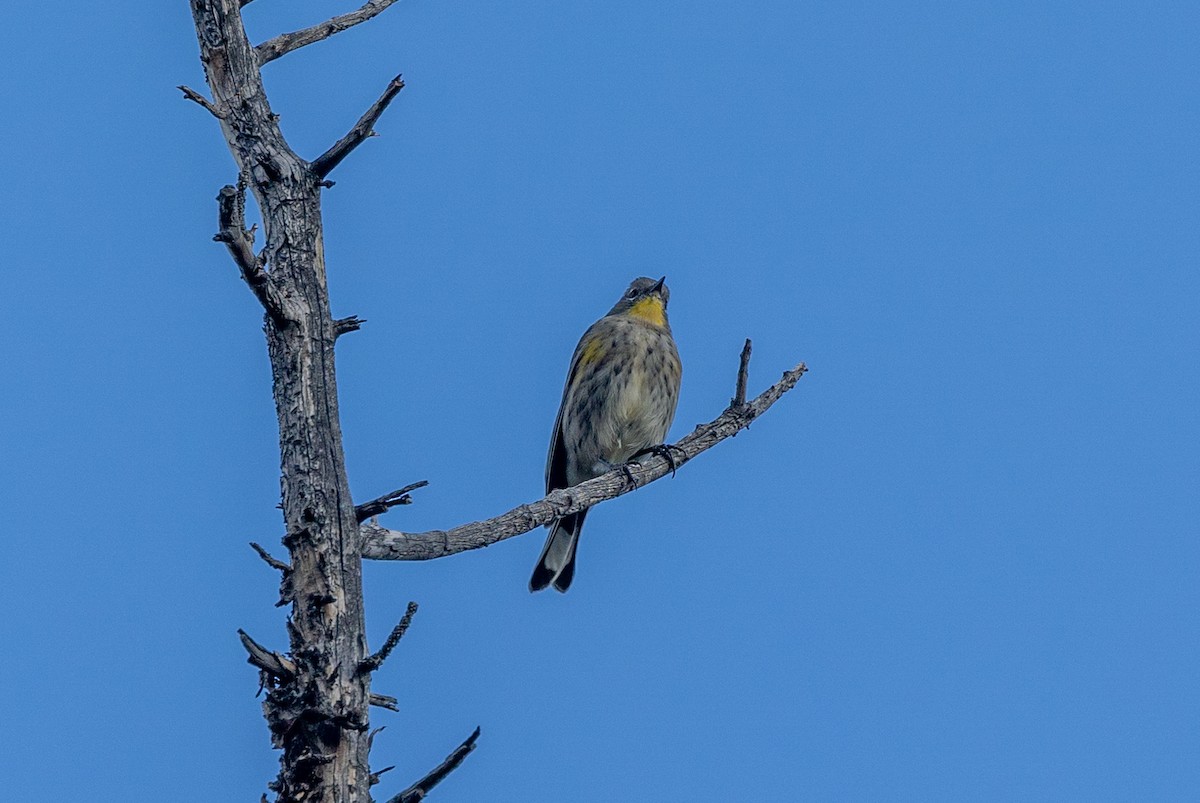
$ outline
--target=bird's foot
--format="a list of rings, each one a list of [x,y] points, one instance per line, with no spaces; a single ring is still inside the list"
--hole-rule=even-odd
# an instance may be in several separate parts
[[[664,458],[667,462],[670,469],[672,478],[674,477],[678,466],[672,450],[678,451],[681,456],[686,456],[680,447],[670,444],[663,443],[643,449],[634,456],[635,458],[642,455],[651,454]]]
[[[641,468],[640,463],[632,459],[622,464],[621,463],[620,467],[625,477],[629,490],[636,490],[638,486],[636,479],[633,473],[633,468]]]

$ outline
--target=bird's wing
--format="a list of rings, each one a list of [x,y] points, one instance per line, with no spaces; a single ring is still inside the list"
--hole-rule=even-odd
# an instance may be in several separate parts
[[[590,326],[581,338],[573,355],[552,434],[546,465],[546,487],[547,493],[553,490],[569,487],[567,476],[567,460],[566,447],[562,435],[563,417],[571,390],[581,373],[601,360],[604,355],[605,318]]]

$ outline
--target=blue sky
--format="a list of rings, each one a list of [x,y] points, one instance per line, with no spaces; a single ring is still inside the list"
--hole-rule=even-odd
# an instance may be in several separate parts
[[[668,276],[685,379],[673,439],[717,415],[730,398],[742,338],[753,337],[752,393],[802,359],[812,372],[760,422],[660,484],[599,507],[588,520],[575,585],[566,597],[525,590],[543,532],[431,564],[368,564],[365,579],[370,637],[379,644],[412,598],[422,610],[375,686],[400,698],[401,713],[377,712],[376,765],[398,764],[377,792],[384,799],[432,766],[479,724],[480,748],[435,794],[437,801],[1185,799],[1200,785],[1198,663],[1200,303],[1200,86],[1194,53],[1200,13],[1191,3],[437,3],[413,0],[352,31],[266,66],[267,89],[293,147],[312,158],[340,136],[399,71],[409,83],[368,142],[337,170],[324,204],[333,312],[370,321],[338,345],[340,389],[351,485],[363,500],[420,478],[432,484],[383,523],[413,531],[482,519],[539,496],[548,435],[575,340],[636,275]],[[236,177],[216,125],[173,87],[204,84],[186,3],[36,4],[0,33],[0,134],[7,150],[1,404],[5,519],[1,564],[4,785],[14,800],[256,800],[277,769],[236,628],[277,649],[286,645],[274,577],[245,544],[279,534],[276,432],[259,310],[213,235],[216,190]],[[257,0],[245,13],[256,40],[319,21],[358,2]]]

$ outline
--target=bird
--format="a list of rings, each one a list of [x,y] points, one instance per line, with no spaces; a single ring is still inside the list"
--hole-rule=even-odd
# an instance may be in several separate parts
[[[575,348],[551,438],[545,471],[546,493],[585,482],[650,451],[660,453],[675,414],[681,382],[682,368],[667,316],[669,293],[664,276],[660,279],[636,278],[608,313],[589,327]],[[566,592],[573,581],[580,531],[588,509],[555,520],[529,584],[532,593],[552,585],[558,592]]]

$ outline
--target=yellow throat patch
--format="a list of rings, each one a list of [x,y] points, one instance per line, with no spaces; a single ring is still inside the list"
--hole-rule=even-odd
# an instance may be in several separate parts
[[[631,307],[626,314],[631,317],[640,319],[659,327],[666,326],[665,309],[662,300],[656,296],[650,296],[640,300]]]

